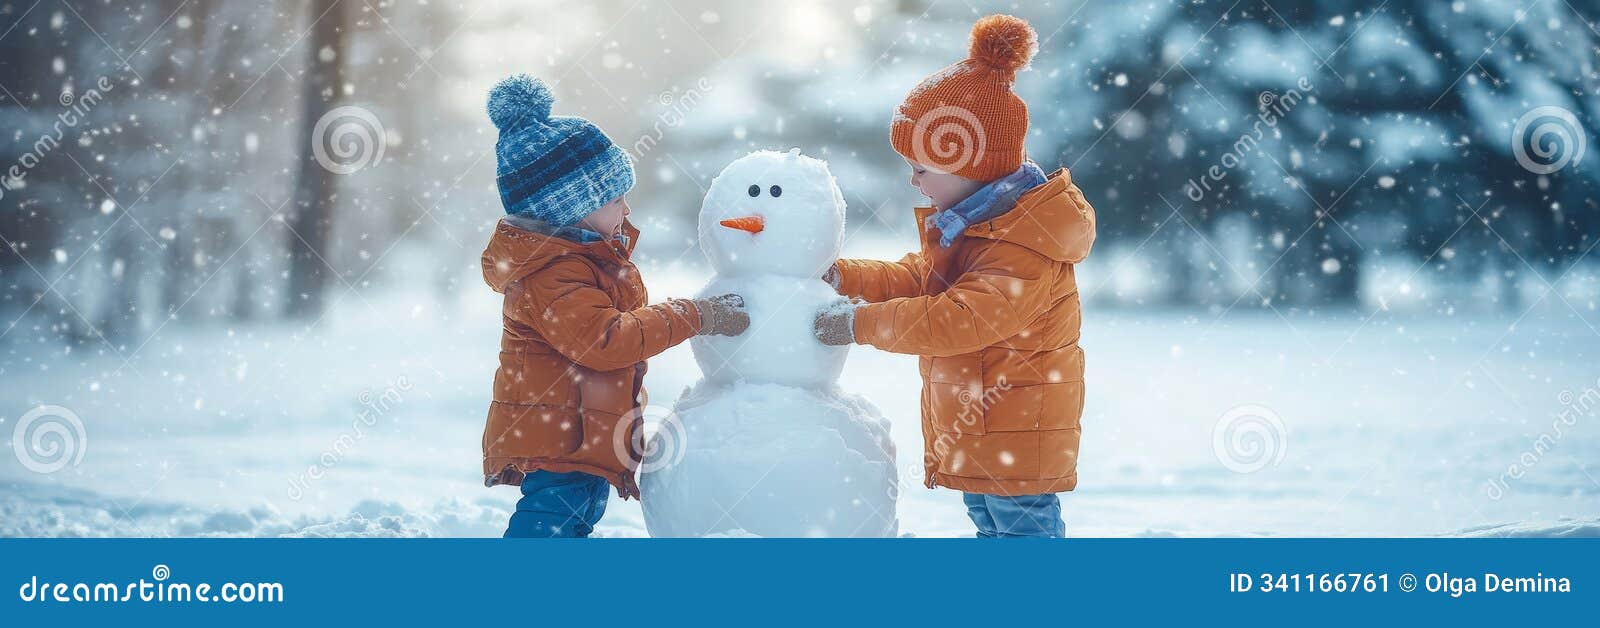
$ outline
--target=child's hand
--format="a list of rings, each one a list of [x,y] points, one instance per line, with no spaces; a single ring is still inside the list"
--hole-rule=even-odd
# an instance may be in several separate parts
[[[749,326],[749,317],[744,308],[744,299],[739,295],[730,293],[717,296],[693,300],[701,321],[700,334],[736,336],[744,332]]]
[[[837,291],[840,286],[840,278],[836,265],[830,264],[827,269],[819,279],[827,283]]]
[[[817,313],[814,322],[814,334],[823,345],[836,346],[855,344],[853,329],[853,316],[855,305],[846,301],[820,309]]]

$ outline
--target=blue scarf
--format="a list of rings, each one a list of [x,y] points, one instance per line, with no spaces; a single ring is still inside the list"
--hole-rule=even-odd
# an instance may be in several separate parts
[[[951,208],[934,213],[926,218],[926,227],[941,231],[940,245],[948,248],[957,236],[972,225],[994,219],[1013,209],[1019,196],[1046,182],[1047,176],[1038,165],[1028,160],[1016,171],[989,183]]]
[[[609,239],[598,232],[575,225],[558,226],[543,220],[519,214],[510,214],[506,220],[518,228],[560,238],[581,244],[605,241]],[[628,246],[629,237],[625,234],[618,234],[616,240],[624,249]]]

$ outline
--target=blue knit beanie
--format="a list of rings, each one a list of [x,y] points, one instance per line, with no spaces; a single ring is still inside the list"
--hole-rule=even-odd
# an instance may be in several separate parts
[[[490,90],[486,112],[498,129],[496,181],[506,213],[535,218],[557,226],[568,226],[581,220],[600,207],[622,196],[633,187],[635,179],[630,157],[593,124],[581,118],[549,115],[555,97],[543,82],[524,73],[507,77]]]

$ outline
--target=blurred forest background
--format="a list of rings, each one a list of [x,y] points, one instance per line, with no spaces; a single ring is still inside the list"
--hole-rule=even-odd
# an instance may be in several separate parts
[[[1097,254],[1082,270],[1085,297],[1098,304],[1142,307],[1267,308],[1292,315],[1329,307],[1408,307],[1431,313],[1518,310],[1554,291],[1587,318],[1596,306],[1600,272],[1587,257],[1600,233],[1600,159],[1582,154],[1600,112],[1600,7],[1591,2],[1433,1],[1325,2],[1194,1],[989,3],[927,0],[748,2],[321,0],[290,2],[10,0],[0,3],[0,177],[0,317],[6,342],[87,342],[137,348],[168,326],[318,318],[333,302],[381,286],[451,295],[475,289],[478,252],[501,212],[493,185],[493,130],[481,108],[487,88],[506,74],[528,71],[555,85],[557,113],[590,117],[633,154],[640,177],[632,201],[645,264],[698,263],[693,223],[703,189],[726,163],[752,149],[796,147],[830,162],[849,202],[850,237],[911,244],[909,209],[920,200],[886,138],[891,108],[925,75],[965,56],[969,25],[982,14],[1007,11],[1032,21],[1042,48],[1016,86],[1031,108],[1030,156],[1048,168],[1068,167],[1100,214]],[[1538,119],[1521,134],[1517,122],[1543,106],[1571,116]],[[1520,163],[1520,150],[1554,169]],[[1272,125],[1256,125],[1275,106]]]

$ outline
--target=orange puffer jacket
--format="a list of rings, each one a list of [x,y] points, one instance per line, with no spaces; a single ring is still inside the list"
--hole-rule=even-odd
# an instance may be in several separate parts
[[[483,440],[483,465],[487,485],[520,485],[526,473],[541,469],[557,472],[579,471],[606,478],[624,498],[639,496],[634,474],[640,450],[632,441],[641,423],[637,409],[646,402],[643,387],[645,360],[695,335],[701,323],[695,306],[679,299],[651,306],[635,265],[628,260],[639,231],[626,224],[627,246],[605,242],[580,243],[546,234],[512,217],[500,222],[482,256],[482,271],[487,285],[504,295],[502,348]]]
[[[1095,212],[1064,168],[1021,197],[1013,209],[992,220],[970,226],[947,248],[939,246],[939,232],[923,225],[932,208],[918,208],[915,213],[922,240],[921,250],[897,262],[839,260],[840,293],[868,301],[854,311],[855,340],[890,352],[920,355],[926,483],[974,493],[1014,496],[1070,491],[1075,487],[1084,393],[1084,356],[1079,344],[1081,311],[1074,267],[1088,255],[1095,237]]]

